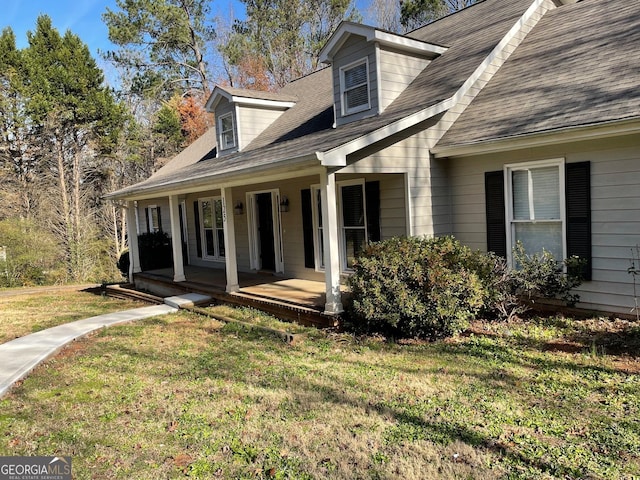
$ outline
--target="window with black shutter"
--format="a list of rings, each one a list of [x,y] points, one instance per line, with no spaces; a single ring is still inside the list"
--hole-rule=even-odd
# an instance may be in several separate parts
[[[303,189],[301,192],[302,220],[303,230],[304,258],[306,268],[315,268],[314,234],[311,189]]]
[[[592,258],[591,235],[591,205],[590,182],[590,162],[569,163],[565,166],[566,220],[567,256],[579,256],[587,262],[580,273],[585,280],[592,280]]]
[[[380,181],[367,182],[360,179],[337,182],[340,243],[341,269],[345,271],[351,269],[355,259],[362,251],[366,242],[381,241],[380,199]],[[305,266],[313,265],[318,270],[322,270],[324,266],[324,238],[322,212],[321,191],[319,185],[314,185],[311,189],[302,191],[303,228],[305,260]]]
[[[509,165],[504,170],[485,173],[486,222],[487,232],[487,249],[507,258],[517,242],[522,242],[528,254],[544,250],[552,252],[559,261],[566,257],[576,256],[585,260],[586,264],[581,274],[585,280],[591,280],[591,215],[590,192],[590,162],[565,163],[562,159]],[[505,199],[505,191],[509,192],[509,198]],[[565,232],[566,244],[562,243]]]
[[[504,171],[485,172],[485,190],[486,212],[487,250],[506,258],[507,256],[505,211],[504,186]]]
[[[201,232],[200,221],[200,213],[199,204],[198,200],[193,202],[194,212],[194,219],[195,223],[196,239],[197,257],[202,259],[202,241],[200,233]]]

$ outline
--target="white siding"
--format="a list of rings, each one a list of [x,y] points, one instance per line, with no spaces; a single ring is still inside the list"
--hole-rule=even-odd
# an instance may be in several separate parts
[[[502,169],[503,164],[563,157],[569,162],[591,161],[591,185],[593,280],[582,285],[579,290],[582,308],[628,313],[633,306],[633,277],[626,272],[630,265],[631,250],[640,243],[640,134],[603,141],[595,141],[566,145],[449,160],[451,191],[453,234],[459,239],[473,248],[486,250],[485,198],[484,193],[484,172]]]
[[[389,50],[380,49],[379,53],[380,87],[380,101],[381,99],[380,112],[384,111],[417,76],[430,62],[430,60]]]
[[[171,236],[170,210],[168,197],[163,197],[155,199],[138,201],[137,203],[138,209],[138,233],[140,234],[147,233],[147,219],[145,215],[145,209],[151,206],[156,206],[160,208],[161,230]]]
[[[215,115],[216,129],[218,136],[217,141],[219,148],[219,155],[223,155],[239,151],[238,150],[238,141],[239,137],[238,132],[238,120],[236,117],[234,105],[225,98],[223,98],[217,106],[215,110]],[[229,148],[224,150],[220,149],[221,142],[219,137],[220,133],[220,128],[219,121],[220,117],[228,113],[232,113],[233,119],[234,132],[236,143],[236,147]]]
[[[283,113],[283,110],[252,107],[238,106],[238,128],[240,132],[240,136],[241,142],[239,146],[240,150],[245,148]]]
[[[427,147],[429,136],[428,130],[423,130],[405,138],[398,136],[389,139],[389,145],[377,151],[365,152],[361,154],[362,158],[348,158],[349,166],[339,171],[346,173],[404,173],[408,178],[410,202],[411,224],[407,234],[429,236],[447,234],[451,232],[450,222],[449,191],[447,183],[446,162],[430,158],[429,151]],[[427,129],[428,125],[422,127]]]
[[[334,101],[336,116],[336,121],[337,125],[343,124],[377,114],[378,110],[377,68],[376,64],[375,45],[367,43],[363,37],[351,35],[334,58],[333,64]],[[368,59],[370,94],[371,108],[368,110],[342,117],[342,108],[340,84],[340,68],[364,58]]]

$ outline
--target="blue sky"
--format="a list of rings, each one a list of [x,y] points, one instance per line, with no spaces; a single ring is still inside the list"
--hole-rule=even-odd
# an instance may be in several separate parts
[[[108,30],[101,17],[108,7],[113,10],[117,9],[116,0],[2,0],[2,10],[0,14],[0,31],[6,27],[11,27],[15,34],[18,48],[23,48],[27,46],[27,31],[34,31],[37,17],[42,14],[47,14],[52,20],[53,26],[62,34],[68,30],[79,36],[89,47],[93,56],[101,67],[105,70],[109,81],[110,74],[108,66],[100,57],[98,52],[113,49],[113,45],[108,41]],[[211,0],[212,14],[224,18],[243,16],[244,6],[237,0]],[[357,5],[363,14],[369,1],[364,0],[357,0]]]
[[[48,14],[52,19],[53,26],[63,34],[68,29],[79,36],[90,48],[93,55],[97,57],[97,49],[109,49],[107,26],[102,23],[101,15],[108,7],[115,8],[115,0],[4,0],[3,5],[3,12],[0,16],[0,28],[11,27],[16,35],[16,41],[19,48],[27,46],[27,31],[35,29],[36,19],[41,14]]]
[[[53,25],[62,35],[68,29],[80,37],[90,48],[93,55],[97,58],[98,49],[107,50],[112,47],[108,39],[108,30],[101,17],[108,7],[116,11],[116,0],[3,0],[0,16],[0,30],[8,26],[12,28],[15,34],[18,47],[22,48],[27,46],[27,31],[35,29],[36,19],[41,14],[46,14],[51,17]],[[238,2],[233,0],[225,1],[211,1],[213,14],[228,15],[232,9],[238,16],[243,6]]]
[[[105,50],[111,48],[108,39],[108,30],[101,18],[107,7],[116,10],[116,0],[3,0],[0,18],[0,30],[10,25],[16,35],[16,39],[19,49],[27,45],[27,31],[34,30],[37,17],[41,14],[48,14],[52,19],[53,24],[63,35],[67,28],[80,37],[90,48],[92,53],[96,58],[98,49]],[[217,15],[228,16],[231,11],[238,17],[243,10],[242,4],[236,0],[212,0],[212,14]],[[362,11],[364,6],[369,2],[360,0],[356,2]]]

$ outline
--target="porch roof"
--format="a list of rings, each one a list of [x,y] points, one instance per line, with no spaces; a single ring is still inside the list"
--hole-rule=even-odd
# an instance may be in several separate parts
[[[177,190],[196,185],[207,185],[245,176],[256,178],[256,173],[300,166],[321,167],[324,154],[372,133],[382,131],[389,135],[407,127],[398,124],[414,114],[430,113],[432,107],[439,105],[445,108],[446,101],[453,96],[531,4],[533,0],[485,0],[452,15],[448,16],[410,33],[408,37],[425,42],[449,45],[448,50],[431,62],[382,114],[334,127],[332,68],[326,68],[296,80],[285,86],[279,93],[298,98],[298,102],[286,111],[242,151],[219,158],[198,157],[194,151],[195,162],[187,162],[178,168],[167,168],[142,182],[106,195],[113,199],[133,198]]]

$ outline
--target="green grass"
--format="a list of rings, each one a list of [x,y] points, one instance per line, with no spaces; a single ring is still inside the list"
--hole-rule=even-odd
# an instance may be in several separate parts
[[[79,292],[65,291],[63,292],[0,297],[0,344],[25,335],[73,321],[112,312],[145,306],[143,303],[125,300],[119,300],[86,292]]]
[[[640,364],[635,347],[639,334],[634,325],[594,319],[586,321],[554,318],[504,324],[476,323],[470,335],[436,343],[389,344],[374,338],[359,338],[304,329],[304,341],[291,346],[270,335],[218,323],[201,316],[183,312],[108,329],[78,343],[36,371],[0,402],[0,455],[72,455],[75,478],[293,478],[389,478],[611,478],[628,479],[640,476]],[[270,318],[269,328],[292,329]],[[259,314],[243,310],[236,314],[244,320]]]

